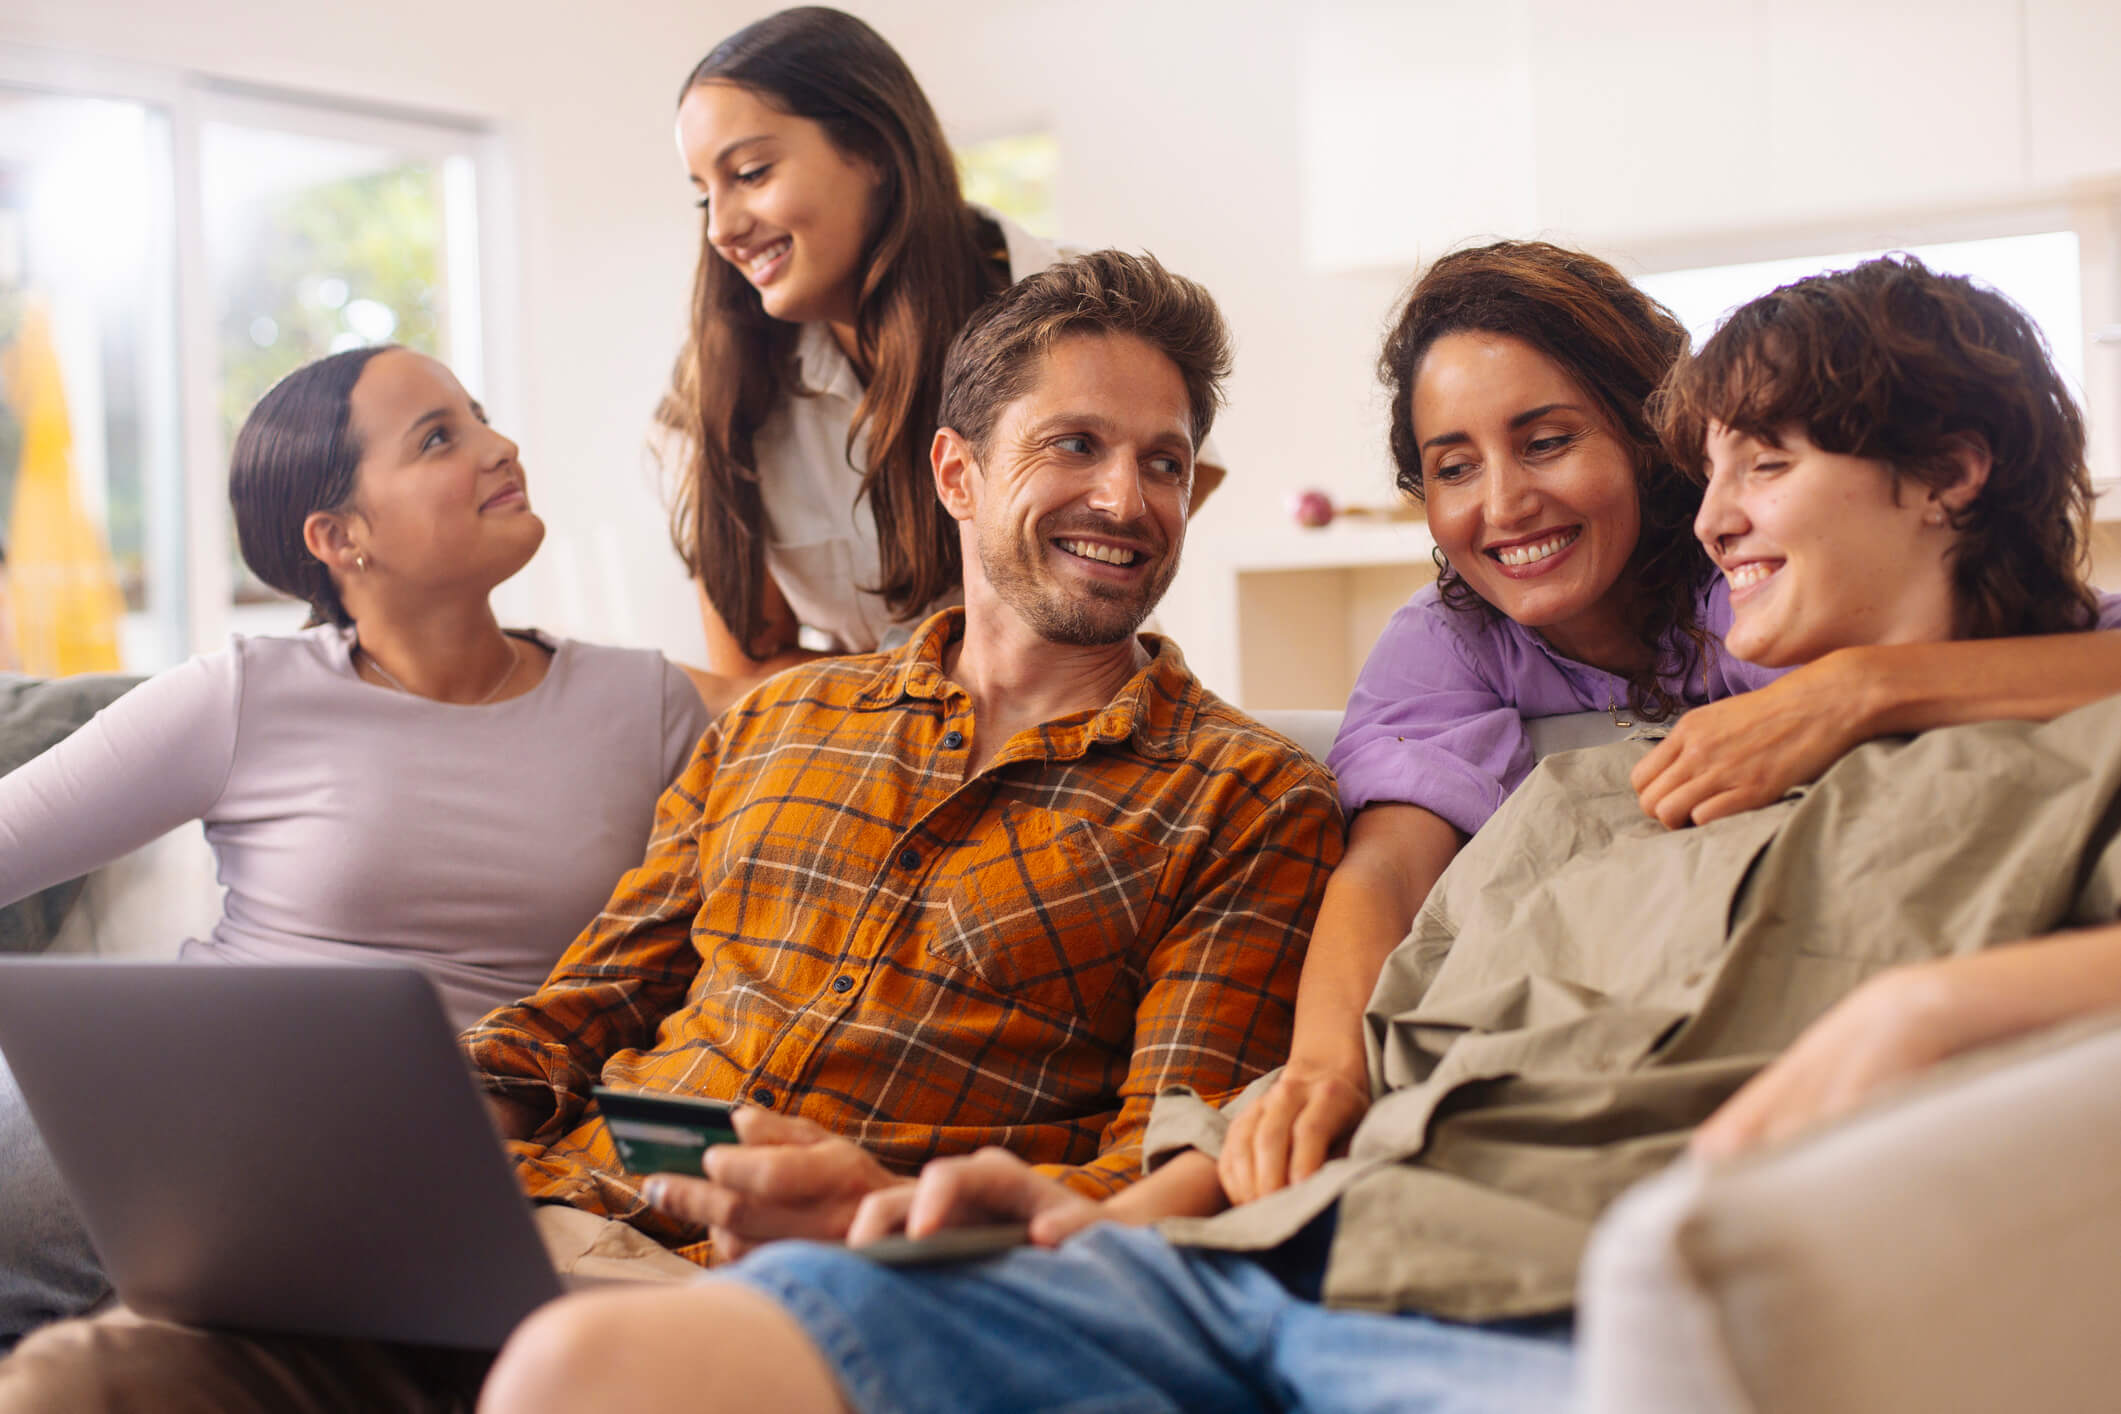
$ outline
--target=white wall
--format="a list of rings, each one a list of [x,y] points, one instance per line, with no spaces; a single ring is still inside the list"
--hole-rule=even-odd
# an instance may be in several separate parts
[[[2121,239],[2108,239],[2121,160],[2121,7],[2110,0],[1948,0],[1911,9],[1897,0],[1359,0],[1225,0],[1011,0],[975,7],[924,0],[844,0],[901,48],[956,136],[975,137],[1048,125],[1061,140],[1061,226],[1071,242],[1148,247],[1216,292],[1238,336],[1238,366],[1219,440],[1234,474],[1192,530],[1187,564],[1162,616],[1212,685],[1231,690],[1226,599],[1212,583],[1261,530],[1285,527],[1285,494],[1313,484],[1346,501],[1381,503],[1392,496],[1374,354],[1393,302],[1418,263],[1477,236],[1541,236],[1584,244],[1637,271],[1997,233],[2030,207],[2092,225],[2088,324],[2121,320]],[[2121,346],[2100,345],[2086,357],[2093,415],[2105,432],[2099,460],[2121,472]]]
[[[957,137],[1051,127],[1061,138],[1063,235],[1073,243],[1145,247],[1215,290],[1236,330],[1239,363],[1218,437],[1234,475],[1200,519],[1165,620],[1204,667],[1219,659],[1194,591],[1244,536],[1284,524],[1284,494],[1314,484],[1347,501],[1389,496],[1382,415],[1371,364],[1386,314],[1417,256],[1483,233],[1568,235],[1645,266],[1711,260],[1760,229],[1783,241],[1859,221],[1891,242],[1901,218],[2103,191],[2121,172],[2121,8],[2106,0],[1948,0],[1911,10],[1893,0],[1506,0],[1475,7],[1438,0],[1068,0],[845,0],[900,47]],[[554,0],[366,0],[358,6],[231,0],[13,0],[0,15],[0,40],[180,67],[248,81],[473,115],[498,123],[514,149],[523,280],[521,441],[554,537],[532,589],[536,616],[555,627],[688,649],[698,637],[638,456],[642,430],[680,334],[697,228],[669,143],[671,109],[682,74],[714,40],[768,8],[716,0],[628,0],[602,8]],[[619,591],[603,583],[604,565],[622,566]]]
[[[1311,6],[1270,0],[1230,0],[1211,6],[1177,0],[1018,0],[978,7],[917,0],[846,0],[904,53],[954,136],[968,138],[1046,127],[1058,134],[1061,156],[1060,223],[1068,243],[1143,248],[1214,291],[1235,332],[1236,368],[1215,436],[1231,467],[1231,479],[1193,525],[1182,571],[1159,617],[1212,687],[1232,693],[1234,668],[1222,598],[1210,583],[1248,535],[1289,525],[1283,503],[1289,491],[1318,485],[1344,501],[1382,504],[1392,496],[1381,399],[1372,369],[1386,314],[1410,271],[1396,268],[1347,274],[1315,274],[1304,260],[1302,59]]]

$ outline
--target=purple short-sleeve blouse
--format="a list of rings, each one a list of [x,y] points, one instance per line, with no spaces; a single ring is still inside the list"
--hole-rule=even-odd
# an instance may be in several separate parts
[[[1477,830],[1535,765],[1523,722],[1527,719],[1626,706],[1626,679],[1561,656],[1533,631],[1507,618],[1450,609],[1432,585],[1416,594],[1388,623],[1359,676],[1327,764],[1335,771],[1348,816],[1373,802],[1408,803],[1427,808],[1469,835]],[[1684,683],[1667,682],[1690,707],[1761,687],[1786,670],[1759,667],[1731,656],[1720,644],[1733,622],[1727,582],[1718,574],[1705,579],[1698,594],[1699,621],[1716,642],[1699,675]],[[2121,595],[2101,595],[2099,629],[2121,628]]]
[[[1627,683],[1621,676],[1563,657],[1531,630],[1507,618],[1450,609],[1432,585],[1416,594],[1388,623],[1358,677],[1330,757],[1348,815],[1376,802],[1409,803],[1428,809],[1468,834],[1477,831],[1535,764],[1523,720],[1627,705]],[[1719,644],[1732,619],[1727,587],[1720,575],[1703,583],[1697,603],[1700,621],[1717,642],[1699,676],[1675,687],[1690,706],[1753,689],[1781,674],[1731,658]]]

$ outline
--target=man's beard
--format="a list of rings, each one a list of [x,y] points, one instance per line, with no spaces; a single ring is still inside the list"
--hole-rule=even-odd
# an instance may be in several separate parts
[[[1071,589],[1049,574],[1020,541],[1000,529],[983,527],[978,538],[978,552],[985,576],[999,598],[1045,641],[1070,646],[1104,646],[1127,640],[1138,630],[1170,585],[1179,565],[1176,552],[1165,555],[1156,574],[1137,589],[1089,581]],[[1153,540],[1159,537],[1132,535],[1109,521],[1043,529],[1036,543],[1040,549],[1050,547],[1052,539],[1073,534],[1109,535],[1128,540]]]

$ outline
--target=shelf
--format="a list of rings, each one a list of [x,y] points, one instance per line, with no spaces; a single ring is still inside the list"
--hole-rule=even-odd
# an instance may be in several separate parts
[[[1293,526],[1269,532],[1254,532],[1225,539],[1217,547],[1216,554],[1239,573],[1281,570],[1347,569],[1428,563],[1435,543],[1425,521],[1408,520],[1391,522],[1339,521],[1317,529]]]

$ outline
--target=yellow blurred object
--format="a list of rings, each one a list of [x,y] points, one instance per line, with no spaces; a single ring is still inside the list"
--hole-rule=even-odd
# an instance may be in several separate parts
[[[71,437],[61,376],[48,313],[33,301],[8,357],[8,380],[24,432],[12,512],[7,565],[15,645],[24,673],[50,677],[119,670],[118,626],[125,607],[107,545],[81,505],[73,479]]]

